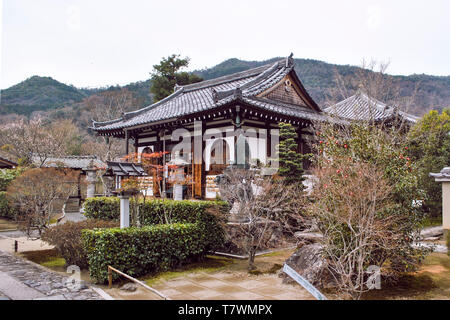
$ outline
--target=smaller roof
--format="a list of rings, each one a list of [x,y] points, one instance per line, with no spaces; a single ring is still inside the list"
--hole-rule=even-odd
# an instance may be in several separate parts
[[[18,164],[12,161],[7,159],[0,156],[0,168],[12,168],[17,167]]]
[[[43,165],[40,167],[54,167],[76,169],[86,170],[90,169],[101,168],[106,167],[106,164],[95,156],[67,156],[65,157],[49,157],[45,160]],[[33,156],[33,163],[38,163],[40,162],[37,156]]]
[[[390,106],[376,99],[369,96],[360,90],[357,90],[356,94],[340,102],[325,109],[324,111],[332,115],[351,120],[370,121],[380,122],[392,119],[397,117],[401,117],[406,121],[410,123],[416,123],[419,118],[415,116],[399,110],[396,107]]]
[[[143,169],[141,164],[137,163],[125,162],[114,162],[108,161],[107,164],[108,166],[107,173],[111,175],[118,176],[143,176],[147,175]]]
[[[429,175],[432,177],[434,177],[436,182],[450,182],[450,167],[445,167],[438,173],[430,173]]]

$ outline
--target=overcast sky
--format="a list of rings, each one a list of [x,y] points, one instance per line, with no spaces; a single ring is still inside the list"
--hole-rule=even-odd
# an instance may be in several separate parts
[[[33,75],[50,76],[59,81],[79,87],[88,87],[121,84],[147,79],[152,68],[163,57],[175,52],[191,58],[190,69],[210,67],[232,57],[248,60],[262,60],[277,56],[286,56],[293,52],[295,57],[316,59],[338,64],[360,65],[363,58],[390,61],[389,74],[402,74],[422,73],[438,75],[450,75],[450,0],[371,1],[345,0],[314,1],[260,0],[256,1],[212,0],[187,1],[97,0],[3,0],[1,40],[1,88],[6,88]]]

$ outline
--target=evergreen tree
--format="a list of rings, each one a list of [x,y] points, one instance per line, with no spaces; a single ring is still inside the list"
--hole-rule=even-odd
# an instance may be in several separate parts
[[[423,116],[411,129],[408,134],[408,150],[405,151],[410,155],[411,159],[419,164],[418,175],[419,184],[425,192],[426,196],[425,202],[422,207],[426,213],[428,211],[431,217],[440,217],[442,210],[442,197],[441,184],[435,182],[434,178],[429,176],[429,172],[438,172],[444,167],[450,165],[450,108],[446,108],[440,114],[437,110],[433,110]]]
[[[297,152],[298,148],[297,140],[298,136],[296,132],[294,127],[290,124],[286,123],[279,123],[280,131],[280,142],[278,146],[277,154],[279,158],[279,168],[278,172],[279,176],[284,177],[287,183],[292,184],[298,184],[301,186],[303,186],[304,177],[303,176],[304,172],[302,163],[305,157],[305,156]]]
[[[188,66],[189,62],[189,58],[180,59],[178,55],[174,54],[161,60],[160,64],[152,66],[154,69],[152,73],[152,86],[150,90],[154,95],[154,103],[168,96],[174,92],[175,85],[185,85],[202,81],[202,78],[192,73],[184,72],[179,72],[180,69]]]

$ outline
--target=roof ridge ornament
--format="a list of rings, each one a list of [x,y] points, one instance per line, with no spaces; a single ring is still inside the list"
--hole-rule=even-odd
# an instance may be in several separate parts
[[[291,53],[286,59],[286,68],[291,67],[294,65],[293,53],[291,51]]]
[[[211,91],[212,91],[212,95],[214,103],[217,103],[219,100],[218,93],[216,89],[212,88]]]

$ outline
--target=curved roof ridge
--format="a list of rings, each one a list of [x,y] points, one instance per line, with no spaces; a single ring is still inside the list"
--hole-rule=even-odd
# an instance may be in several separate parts
[[[102,125],[114,124],[115,123],[123,120],[122,118],[118,118],[116,119],[104,121],[98,121],[92,120],[93,129],[94,127],[95,129],[97,124]]]
[[[142,112],[147,111],[156,107],[164,103],[181,94],[184,90],[184,89],[182,86],[181,88],[177,90],[170,95],[148,106],[137,110],[124,113],[124,115],[122,118],[122,120],[129,120],[125,117],[132,115],[131,116],[139,115]]]
[[[257,67],[231,74],[212,79],[206,80],[199,82],[183,86],[180,88],[184,88],[185,92],[206,88],[219,85],[225,83],[258,75],[258,76],[274,66],[275,64],[279,64],[279,61],[275,62],[276,63],[267,64]]]
[[[170,95],[162,99],[155,103],[143,108],[133,111],[123,113],[122,117],[113,120],[100,122],[92,120],[93,124],[93,128],[96,128],[96,125],[100,124],[101,125],[107,125],[116,123],[122,121],[128,120],[133,117],[139,115],[143,112],[150,110],[168,101],[177,96],[184,91],[182,87]]]
[[[274,63],[268,68],[267,68],[253,79],[245,83],[241,86],[239,86],[235,88],[224,90],[217,90],[217,92],[214,88],[211,90],[216,91],[212,94],[217,94],[219,100],[223,99],[233,94],[238,90],[239,90],[243,93],[243,89],[248,89],[247,90],[261,82],[261,80],[265,80],[268,76],[272,74],[279,69],[280,63],[280,61],[278,61]]]

